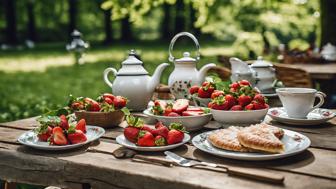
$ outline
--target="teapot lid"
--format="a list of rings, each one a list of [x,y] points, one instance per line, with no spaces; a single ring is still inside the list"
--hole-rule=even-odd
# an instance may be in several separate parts
[[[122,62],[122,66],[120,70],[118,71],[117,76],[122,76],[139,75],[148,75],[148,73],[143,66],[143,62],[136,57],[137,55],[135,51],[135,50],[132,49],[129,54],[127,59]]]
[[[261,56],[259,56],[255,62],[254,60],[254,63],[250,66],[253,68],[257,68],[268,67],[272,67],[273,65],[273,64],[267,61],[263,60],[263,57]]]
[[[187,62],[196,62],[196,59],[191,57],[190,58],[190,53],[188,52],[184,52],[183,55],[183,57],[178,59],[175,59],[175,62],[180,62],[178,63],[182,62],[186,63]]]

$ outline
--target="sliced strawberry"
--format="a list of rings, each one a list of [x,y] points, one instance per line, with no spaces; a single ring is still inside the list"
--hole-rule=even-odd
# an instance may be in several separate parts
[[[182,116],[196,116],[203,115],[204,114],[203,110],[201,111],[186,111],[182,112]]]
[[[184,111],[187,110],[187,109],[189,105],[189,100],[185,99],[178,99],[178,101],[177,99],[173,105],[173,109],[172,107],[173,112],[180,114]]]
[[[70,144],[75,144],[82,143],[88,140],[87,139],[87,138],[85,134],[80,130],[76,130],[72,132],[68,132],[68,136],[67,134],[69,141],[72,143]]]
[[[170,113],[166,116],[171,117],[179,117],[180,115],[180,114],[173,112]]]
[[[154,137],[150,132],[146,131],[140,131],[139,134],[138,138],[137,145],[141,146],[152,147],[150,146],[155,146],[155,139]]]
[[[68,141],[64,133],[63,134],[63,129],[60,127],[54,127],[53,129],[52,136],[52,140],[50,140],[54,143],[52,144],[59,145],[67,145],[68,143]]]
[[[203,112],[204,111],[203,108],[197,107],[188,107],[186,111],[199,111]]]
[[[84,133],[88,132],[87,131],[86,128],[86,123],[85,119],[82,119],[78,121],[76,127],[75,128],[76,130],[80,130]]]

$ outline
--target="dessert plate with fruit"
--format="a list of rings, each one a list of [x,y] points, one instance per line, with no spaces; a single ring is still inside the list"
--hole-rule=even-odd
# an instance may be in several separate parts
[[[193,131],[201,129],[205,125],[211,120],[212,116],[208,108],[201,107],[189,106],[189,100],[185,99],[179,99],[174,102],[170,103],[165,101],[157,100],[154,102],[154,106],[149,108],[144,111],[144,114],[151,117],[156,119],[166,125],[170,125],[172,123],[181,123],[185,127],[187,131]]]
[[[164,125],[161,121],[156,123],[155,128],[144,124],[143,120],[139,117],[127,116],[126,119],[128,126],[124,129],[124,133],[116,138],[117,143],[128,148],[140,151],[162,151],[172,149],[182,145],[186,143],[190,140],[190,135],[186,133],[185,128],[179,123],[173,123],[168,126]]]
[[[212,93],[211,97],[211,101],[208,105],[213,116],[215,120],[221,123],[234,124],[241,124],[260,123],[265,117],[267,113],[269,106],[267,103],[267,99],[255,89],[251,85],[248,81],[244,80],[238,82],[230,84],[230,89],[222,91],[216,91]]]
[[[41,124],[33,130],[26,132],[19,137],[18,141],[22,144],[33,148],[45,150],[64,150],[76,148],[82,146],[98,139],[104,135],[105,131],[103,128],[95,126],[87,125],[84,119],[82,119],[77,122],[73,117],[69,116],[62,115],[60,116],[41,116],[37,121]]]

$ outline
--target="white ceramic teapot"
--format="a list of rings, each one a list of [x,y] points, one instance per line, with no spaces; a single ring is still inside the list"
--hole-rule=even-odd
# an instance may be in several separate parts
[[[173,62],[175,67],[173,71],[170,75],[168,80],[168,84],[171,92],[177,99],[182,98],[189,98],[190,96],[189,92],[189,88],[194,85],[200,85],[205,79],[206,74],[209,69],[217,66],[213,63],[205,65],[198,71],[196,67],[196,64],[200,57],[199,47],[200,48],[198,41],[195,36],[190,33],[186,32],[181,32],[174,36],[170,43],[169,52],[169,61]],[[182,58],[177,59],[176,60],[172,54],[173,48],[176,41],[180,36],[186,36],[191,38],[194,42],[197,48],[197,57],[195,58],[190,57],[190,52],[184,52]]]
[[[149,76],[147,71],[143,68],[143,62],[136,58],[136,54],[134,50],[131,50],[127,59],[122,62],[122,66],[119,71],[113,68],[109,68],[105,69],[104,74],[104,80],[107,85],[111,87],[114,95],[126,96],[129,101],[127,107],[133,111],[140,111],[146,109],[149,102],[152,96],[156,86],[159,84],[162,71],[170,64],[166,63],[160,64],[156,69],[152,77]],[[108,78],[108,74],[112,71],[116,78],[112,84]]]
[[[251,84],[256,87],[263,93],[274,93],[273,84],[276,78],[275,77],[275,70],[270,62],[265,61],[260,55],[256,61],[255,61],[250,65],[249,65],[245,62],[237,58],[230,58],[230,60],[232,71],[231,79],[233,82],[238,81],[244,79],[250,81]]]

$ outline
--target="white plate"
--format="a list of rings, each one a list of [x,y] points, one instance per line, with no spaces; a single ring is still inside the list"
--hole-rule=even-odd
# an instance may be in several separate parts
[[[168,150],[179,147],[180,146],[186,143],[190,140],[190,135],[185,133],[184,134],[184,138],[182,142],[175,144],[164,146],[148,147],[144,147],[138,146],[131,142],[127,140],[123,134],[119,135],[116,139],[117,143],[123,146],[134,150],[141,151],[163,151]]]
[[[335,112],[334,114],[331,110],[319,108],[314,110],[308,114],[307,119],[302,119],[292,118],[288,117],[287,113],[283,107],[277,107],[269,109],[268,114],[271,118],[279,122],[288,124],[293,125],[318,125],[324,123],[329,120],[335,117]]]
[[[165,125],[170,125],[170,124],[175,122],[180,123],[185,127],[187,131],[195,131],[203,128],[203,126],[210,122],[211,118],[212,118],[212,114],[210,113],[202,115],[194,116],[183,116],[175,117],[163,116],[155,115],[151,113],[151,108],[148,108],[143,112],[144,114],[156,119],[156,120],[160,121]],[[194,106],[189,106],[192,107]]]
[[[277,159],[295,155],[306,150],[310,146],[311,142],[309,138],[299,133],[292,131],[284,129],[284,135],[281,141],[285,144],[285,152],[280,154],[271,154],[259,152],[249,153],[241,152],[237,152],[220,149],[215,147],[207,140],[207,136],[213,131],[206,132],[198,135],[193,138],[192,142],[194,146],[202,151],[218,156],[228,158],[242,160],[257,161]],[[295,140],[294,137],[299,137],[301,140]]]
[[[43,142],[38,139],[37,135],[33,130],[23,133],[18,139],[19,142],[24,145],[34,148],[38,149],[54,151],[59,150],[64,150],[76,148],[82,146],[98,139],[102,136],[104,135],[105,131],[104,129],[100,127],[87,125],[86,127],[87,129],[87,133],[85,134],[87,138],[87,141],[83,143],[65,145],[63,146],[51,145],[47,142]]]

